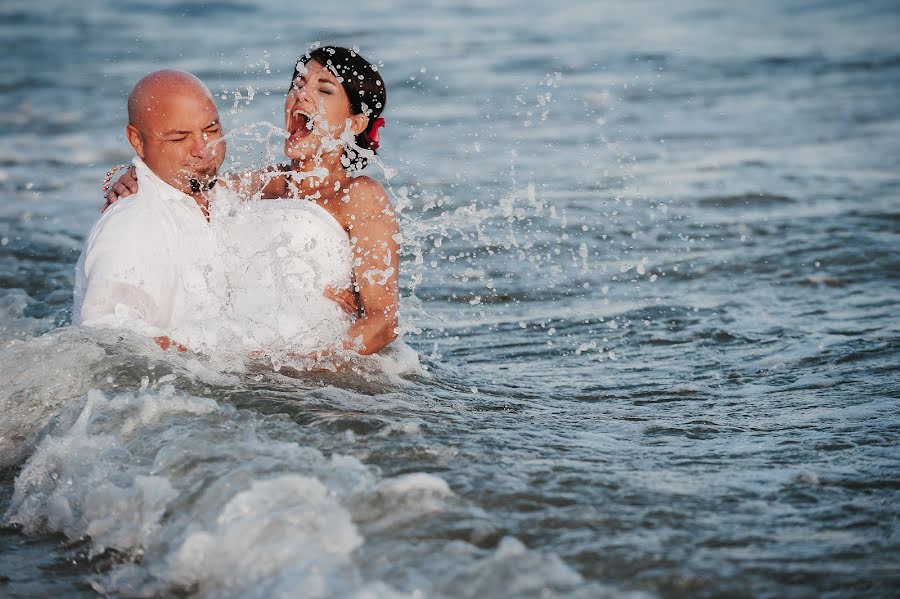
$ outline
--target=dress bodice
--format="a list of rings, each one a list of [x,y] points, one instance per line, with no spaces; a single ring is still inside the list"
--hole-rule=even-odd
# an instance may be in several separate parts
[[[351,319],[336,303],[322,295],[327,287],[343,288],[351,283],[352,256],[347,234],[328,211],[314,202],[291,199],[246,202],[217,217],[226,275],[226,297],[233,323],[243,337],[244,349],[248,351],[273,349],[304,353],[314,352],[341,343]]]

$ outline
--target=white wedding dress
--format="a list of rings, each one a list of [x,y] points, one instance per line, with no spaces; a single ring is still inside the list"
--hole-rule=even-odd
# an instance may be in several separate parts
[[[311,201],[286,199],[245,202],[218,202],[211,219],[219,236],[226,276],[226,311],[230,317],[229,328],[243,345],[244,352],[275,350],[307,354],[341,346],[352,320],[335,302],[323,294],[328,287],[343,288],[350,286],[352,269],[352,254],[347,233],[326,209]]]

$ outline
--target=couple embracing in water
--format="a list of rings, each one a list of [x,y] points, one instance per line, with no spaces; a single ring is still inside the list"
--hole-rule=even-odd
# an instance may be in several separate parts
[[[307,52],[297,63],[285,101],[286,140],[283,147],[290,164],[240,174],[220,173],[227,146],[213,97],[201,81],[187,72],[168,70],[153,72],[137,82],[128,99],[127,138],[135,150],[134,169],[119,179],[108,196],[113,201],[90,232],[76,270],[74,324],[130,329],[153,338],[160,347],[211,353],[226,351],[250,356],[283,355],[311,359],[379,352],[396,338],[398,322],[399,226],[389,199],[379,182],[358,173],[375,156],[386,98],[385,83],[375,67],[353,50],[326,45]]]

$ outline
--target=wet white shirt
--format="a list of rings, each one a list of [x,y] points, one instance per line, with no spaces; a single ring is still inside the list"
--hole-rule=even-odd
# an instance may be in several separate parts
[[[80,325],[129,329],[151,337],[165,335],[195,350],[208,341],[203,330],[221,314],[223,308],[224,276],[215,235],[194,199],[163,182],[137,156],[133,161],[136,168],[139,191],[109,207],[91,230],[76,269],[73,322]]]

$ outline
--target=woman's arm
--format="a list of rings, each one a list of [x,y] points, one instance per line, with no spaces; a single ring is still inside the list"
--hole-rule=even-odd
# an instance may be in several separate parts
[[[105,194],[106,201],[101,211],[104,212],[107,208],[118,200],[137,192],[138,190],[135,167],[130,165],[126,170],[110,187]]]
[[[380,184],[367,177],[360,177],[351,185],[350,201],[346,221],[354,259],[353,271],[363,315],[351,325],[345,347],[366,355],[378,352],[397,338],[399,303],[399,225],[391,203]]]

